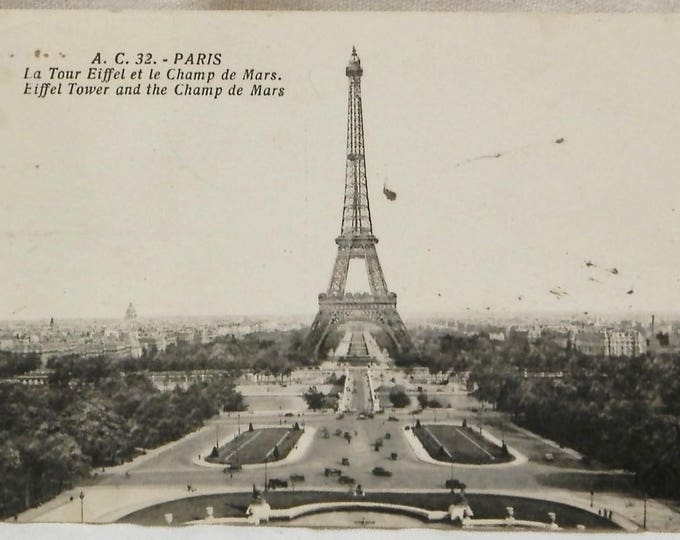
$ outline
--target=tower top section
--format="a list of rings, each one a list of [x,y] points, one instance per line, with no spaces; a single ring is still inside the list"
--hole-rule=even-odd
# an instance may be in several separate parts
[[[351,78],[354,77],[359,77],[363,74],[363,70],[361,66],[361,61],[357,54],[355,47],[352,47],[352,53],[350,59],[346,68],[346,75]]]
[[[361,89],[361,77],[363,70],[355,48],[354,47],[346,69],[346,74],[349,79],[347,133],[347,154],[343,212],[341,235],[336,241],[344,242],[351,238],[361,237],[373,241],[377,241],[373,235],[367,183],[364,143],[364,134]]]

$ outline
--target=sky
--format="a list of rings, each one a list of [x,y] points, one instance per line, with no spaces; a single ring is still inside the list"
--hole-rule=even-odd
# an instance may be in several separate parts
[[[680,155],[677,136],[680,123],[680,19],[675,16],[349,13],[147,13],[117,12],[4,12],[0,23],[0,319],[122,316],[131,300],[141,315],[313,314],[329,280],[340,229],[345,162],[347,80],[344,69],[354,44],[361,58],[367,171],[374,231],[386,280],[404,316],[486,309],[493,313],[545,311],[672,312],[680,305]],[[165,56],[179,52],[222,52],[223,68],[273,70],[281,75],[286,95],[274,98],[108,97],[38,99],[22,95],[24,67],[85,67],[95,53],[150,51]],[[398,194],[395,202],[382,196],[383,184]],[[50,53],[48,58],[33,56],[36,49]]]

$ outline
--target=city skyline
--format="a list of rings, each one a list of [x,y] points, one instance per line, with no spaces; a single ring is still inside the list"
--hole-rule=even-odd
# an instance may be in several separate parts
[[[673,312],[680,303],[680,255],[676,247],[679,160],[674,148],[677,70],[650,68],[678,64],[680,45],[666,24],[650,18],[583,17],[527,19],[445,15],[431,16],[430,35],[419,35],[420,25],[405,16],[307,15],[289,19],[282,13],[256,23],[263,33],[283,24],[292,32],[315,20],[306,38],[276,50],[273,39],[247,36],[256,21],[247,14],[234,14],[225,67],[275,69],[282,73],[287,95],[274,100],[200,101],[146,99],[97,101],[28,100],[5,85],[0,89],[7,111],[22,110],[22,118],[3,111],[2,144],[11,150],[3,161],[4,200],[0,236],[2,319],[121,317],[128,301],[152,316],[314,313],[318,292],[326,286],[341,220],[345,141],[346,83],[342,67],[354,43],[367,70],[364,89],[368,183],[383,269],[406,320],[421,313],[509,312],[615,312],[620,314]],[[183,26],[176,38],[189,49],[206,50],[219,25],[197,14],[207,30],[201,37]],[[31,33],[12,42],[10,72],[16,78],[35,50]],[[129,13],[114,21],[133,46],[162,44],[162,36],[134,37],[140,26]],[[56,44],[76,65],[89,61],[73,37]],[[629,31],[645,32],[645,42],[633,44],[625,38]],[[336,23],[342,18],[356,30],[351,41]],[[394,47],[391,36],[396,29],[409,47]],[[56,126],[68,126],[68,137],[53,137]],[[398,193],[394,202],[381,195],[383,186]],[[593,52],[594,39],[608,44]]]

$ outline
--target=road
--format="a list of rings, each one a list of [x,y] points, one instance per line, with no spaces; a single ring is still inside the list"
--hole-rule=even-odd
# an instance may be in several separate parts
[[[369,390],[367,380],[367,373],[365,368],[355,368],[357,367],[348,369],[349,375],[353,379],[355,392],[354,391],[351,409],[360,412],[366,412],[370,410]]]

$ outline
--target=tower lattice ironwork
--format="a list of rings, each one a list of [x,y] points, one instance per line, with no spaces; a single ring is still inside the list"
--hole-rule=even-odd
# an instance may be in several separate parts
[[[354,48],[345,72],[349,80],[346,171],[341,233],[335,240],[338,250],[327,292],[319,294],[319,309],[306,338],[307,349],[317,354],[322,343],[333,328],[350,321],[365,321],[377,324],[390,336],[396,348],[400,352],[410,349],[412,344],[403,322],[396,309],[397,298],[395,293],[389,291],[383,273],[376,250],[377,239],[373,233],[367,182],[361,90],[361,78],[363,71],[359,57]],[[363,293],[350,293],[345,291],[351,259],[364,259],[370,291]]]

